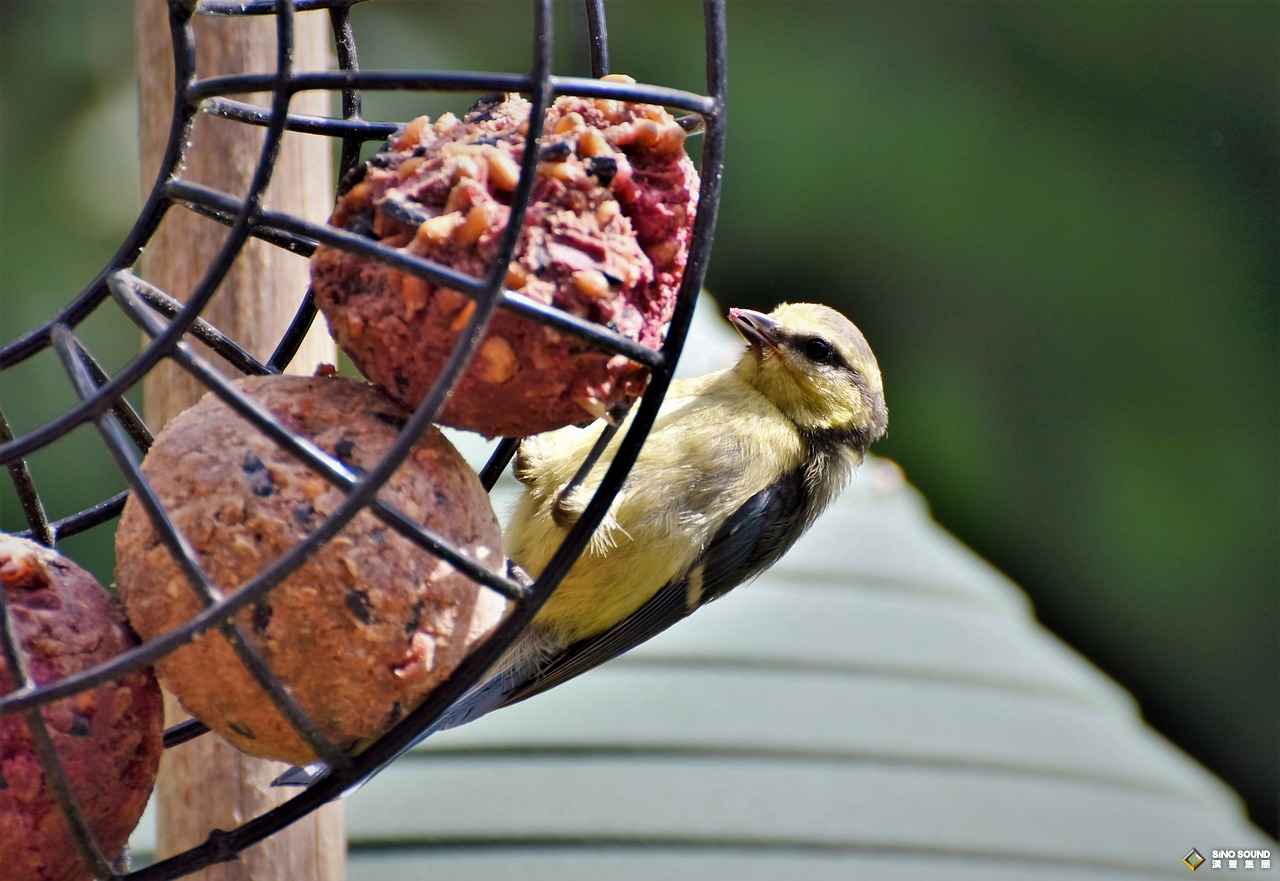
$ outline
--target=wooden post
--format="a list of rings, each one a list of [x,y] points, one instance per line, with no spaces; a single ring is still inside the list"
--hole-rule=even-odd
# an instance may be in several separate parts
[[[166,752],[157,789],[158,857],[163,858],[202,842],[214,828],[230,829],[292,795],[268,787],[285,764],[246,757],[214,735],[207,735]],[[307,260],[260,242],[250,241],[203,315],[264,361],[284,331],[309,283]],[[335,802],[241,854],[238,862],[215,865],[191,877],[202,881],[343,881],[345,866],[345,828],[341,804]],[[148,188],[154,180],[170,126],[174,77],[166,0],[136,0],[139,76],[142,182]],[[170,211],[144,255],[143,276],[178,298],[186,298],[225,239],[226,228],[177,207]],[[326,218],[331,207],[333,164],[330,142],[322,137],[287,134],[266,196],[269,207],[315,220]],[[184,177],[238,196],[246,192],[262,143],[262,129],[205,116],[197,118]],[[199,75],[274,71],[276,60],[275,18],[269,17],[196,19]],[[147,421],[155,428],[196,401],[205,388],[168,362],[151,373],[144,386]],[[299,71],[329,68],[329,22],[323,12],[296,15],[294,65]],[[318,363],[335,361],[334,347],[321,325],[309,336],[290,367],[290,372],[310,374]],[[294,112],[323,115],[330,110],[326,93],[300,93],[291,104]],[[170,724],[184,717],[175,700],[166,694],[166,714]],[[263,95],[249,98],[265,105]]]

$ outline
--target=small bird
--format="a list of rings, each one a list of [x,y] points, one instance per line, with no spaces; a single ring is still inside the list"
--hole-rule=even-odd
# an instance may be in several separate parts
[[[875,357],[859,329],[840,313],[822,304],[783,304],[769,314],[734,308],[727,315],[749,345],[736,365],[726,370],[672,382],[636,462],[582,555],[530,624],[481,681],[467,692],[423,735],[459,725],[552,688],[626,652],[771,566],[786,552],[839,493],[873,441],[885,434],[887,419],[882,380]],[[614,456],[626,423],[587,475],[575,484],[573,479],[605,426],[600,422],[584,428],[570,427],[524,439],[512,470],[525,489],[503,538],[509,559],[534,577],[542,571],[590,500]],[[315,765],[287,772],[277,783],[306,784],[325,769]]]

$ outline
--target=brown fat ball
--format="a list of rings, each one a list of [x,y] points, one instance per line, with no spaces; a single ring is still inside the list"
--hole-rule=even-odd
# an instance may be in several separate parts
[[[684,132],[669,113],[657,106],[567,96],[549,109],[533,193],[505,286],[532,300],[557,307],[654,349],[662,344],[684,271],[698,196],[698,175],[684,149]],[[530,104],[518,95],[479,102],[461,121],[447,113],[433,124],[419,117],[368,162],[336,207],[330,223],[478,278],[484,278],[499,249],[524,149]],[[519,436],[590,421],[621,400],[641,393],[648,375],[643,366],[501,309],[441,416],[442,423],[492,436]],[[336,340],[368,378],[409,408],[416,407],[433,384],[475,305],[462,294],[337,248],[321,246],[312,260],[313,289]]]
[[[45,706],[41,712],[73,792],[97,844],[108,858],[116,860],[141,816],[155,782],[162,750],[163,710],[159,689],[150,670],[142,670]],[[28,668],[37,684],[47,684],[121,654],[138,645],[118,602],[83,569],[48,548],[13,536],[0,535],[0,583]],[[84,881],[89,877],[37,757],[22,714],[0,716],[0,875],[7,881]],[[15,687],[4,660],[0,657],[0,695]]]
[[[342,749],[381,733],[417,705],[455,669],[470,645],[490,630],[505,606],[498,596],[405,539],[368,512],[362,512],[311,559],[234,619],[319,728]],[[161,430],[142,468],[172,520],[193,546],[206,573],[225,593],[234,591],[312,532],[346,497],[215,398],[208,395]],[[297,763],[315,760],[312,753],[249,674],[223,636],[215,630],[157,663],[159,680],[196,717],[248,754]],[[396,439],[407,413],[369,385],[335,377],[274,376],[240,380],[236,385],[293,430],[356,469],[372,470]],[[479,478],[434,427],[384,486],[378,497],[445,537],[482,564],[499,571],[503,563],[499,528]],[[177,628],[202,608],[195,593],[180,573],[141,506],[129,498],[116,536],[117,580],[132,624],[145,639]]]

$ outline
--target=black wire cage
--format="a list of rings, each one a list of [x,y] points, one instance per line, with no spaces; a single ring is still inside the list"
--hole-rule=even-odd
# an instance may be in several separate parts
[[[707,264],[716,217],[722,169],[725,108],[725,24],[722,0],[704,0],[706,92],[701,94],[651,84],[599,81],[610,70],[604,0],[584,0],[582,34],[594,79],[555,75],[551,0],[533,0],[532,66],[528,73],[360,70],[350,8],[361,0],[169,0],[168,9],[175,75],[172,119],[161,167],[132,229],[106,267],[50,318],[0,346],[0,378],[52,349],[78,401],[35,429],[16,434],[0,410],[0,454],[27,526],[20,535],[51,547],[72,535],[113,528],[129,492],[136,494],[205,606],[185,625],[117,657],[52,682],[34,683],[2,594],[0,600],[0,642],[14,688],[0,698],[0,715],[23,715],[45,774],[87,867],[100,879],[146,881],[177,878],[236,855],[342,793],[418,737],[478,678],[529,622],[577,558],[627,476],[661,403],[687,332]],[[648,367],[649,381],[610,469],[582,516],[539,578],[529,586],[478,565],[457,548],[377,498],[377,492],[435,419],[500,308],[530,317]],[[203,843],[134,872],[113,868],[91,836],[41,716],[41,708],[153,663],[213,628],[219,628],[284,717],[333,771],[291,799],[229,830],[212,830]],[[320,243],[341,247],[455,289],[476,305],[438,379],[378,466],[356,475],[293,433],[266,409],[238,392],[194,342],[201,343],[244,375],[279,374],[289,365],[317,315],[310,291],[300,291],[293,321],[265,362],[202,314],[251,238],[308,257]],[[366,508],[400,534],[512,601],[508,613],[493,633],[472,651],[444,684],[358,757],[347,756],[306,716],[231,617],[263,596]],[[533,184],[545,109],[561,94],[662,104],[679,113],[686,130],[701,132],[700,195],[688,260],[672,321],[661,348],[652,349],[503,288]],[[521,92],[532,105],[525,151],[501,248],[485,278],[473,278],[312,219],[266,209],[264,199],[286,131],[325,137],[336,143],[339,181],[359,165],[362,148],[392,136],[404,122],[364,119],[361,93],[382,90],[424,93]],[[161,362],[172,361],[347,497],[306,539],[232,593],[224,594],[205,578],[138,467],[154,433],[127,397]],[[130,488],[70,513],[51,518],[27,459],[70,433],[89,426]],[[185,303],[143,279],[135,270],[168,211],[192,211],[227,227],[225,241]],[[235,196],[183,178],[194,122],[200,113],[262,128],[264,138],[246,195]],[[274,72],[197,77],[194,16],[271,16],[276,28],[276,60]],[[115,309],[140,328],[148,342],[120,369],[106,370],[80,331],[88,318]],[[295,13],[325,10],[331,24],[338,69],[313,73],[294,70]],[[341,115],[315,116],[290,112],[297,95],[317,91],[335,96]],[[499,441],[479,476],[490,490],[515,453],[518,438]],[[165,745],[170,748],[207,732],[201,723],[189,720],[165,731]],[[268,92],[269,108],[246,103],[230,96]]]

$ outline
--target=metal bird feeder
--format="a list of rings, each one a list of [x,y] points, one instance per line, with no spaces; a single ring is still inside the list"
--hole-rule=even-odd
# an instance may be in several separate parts
[[[333,773],[283,803],[226,830],[211,830],[204,842],[132,873],[110,867],[93,839],[53,753],[42,750],[42,764],[86,864],[100,879],[155,881],[178,878],[236,855],[336,797],[421,733],[481,674],[530,620],[576,559],[628,474],[668,386],[706,269],[716,216],[722,164],[725,87],[725,23],[721,0],[704,0],[706,93],[558,75],[553,70],[552,2],[533,0],[532,67],[526,74],[446,70],[390,71],[359,69],[351,12],[359,0],[169,0],[168,11],[175,74],[172,117],[161,166],[135,224],[108,264],[46,321],[0,344],[0,377],[51,349],[79,400],[32,431],[13,432],[0,404],[0,458],[23,512],[26,537],[50,546],[82,532],[113,529],[128,492],[110,495],[69,513],[51,512],[26,459],[82,426],[95,435],[133,492],[150,492],[137,466],[159,425],[148,425],[126,396],[163,362],[173,362],[348,496],[343,504],[304,541],[230,595],[213,594],[208,606],[181,627],[109,661],[39,686],[27,680],[0,699],[0,715],[26,713],[35,743],[40,741],[38,708],[145,667],[213,628],[235,637],[234,613],[265,595],[359,512],[368,509],[402,535],[513,601],[512,610],[499,626],[428,699],[358,757],[345,756],[321,734],[250,645],[239,639],[242,659],[296,731],[335,767]],[[264,197],[287,131],[329,138],[337,145],[339,180],[359,165],[362,148],[392,136],[406,120],[372,121],[361,116],[362,94],[379,90],[426,93],[520,92],[532,103],[525,167],[512,201],[512,216],[497,263],[504,267],[512,258],[520,222],[529,202],[544,110],[556,96],[572,94],[654,103],[684,112],[702,136],[700,195],[692,242],[673,320],[661,349],[620,348],[616,336],[553,308],[540,306],[504,290],[501,270],[462,289],[477,305],[444,370],[380,465],[355,481],[312,453],[280,420],[236,391],[204,352],[210,350],[242,374],[275,374],[285,370],[317,316],[310,291],[287,292],[299,302],[291,324],[264,361],[209,317],[206,309],[247,242],[255,239],[306,257],[321,243],[357,250],[377,260],[396,260],[394,250],[329,226],[320,219],[268,210]],[[376,493],[432,422],[498,309],[513,310],[648,366],[649,384],[611,468],[586,511],[536,583],[526,586],[477,566],[458,550],[377,500]],[[227,228],[223,245],[185,301],[145,280],[136,272],[167,212],[194,212]],[[273,20],[277,39],[273,72],[197,77],[195,16],[262,17]],[[263,140],[247,193],[220,192],[183,176],[190,154],[202,148],[192,126],[201,113],[262,130]],[[105,370],[80,331],[88,318],[112,310],[127,316],[148,340],[139,353],[118,370]],[[304,72],[294,70],[295,14],[320,9],[329,15],[338,69]],[[610,71],[603,0],[586,0],[584,34],[594,78]],[[314,91],[337,97],[341,115],[308,116],[290,109],[297,96]],[[516,439],[500,441],[480,476],[490,489],[515,453]],[[192,720],[165,731],[169,749],[207,731]],[[424,260],[408,265],[397,265],[430,280],[450,270]],[[21,657],[22,648],[6,620],[0,638],[6,657]],[[268,92],[269,108],[247,103],[231,96]]]

